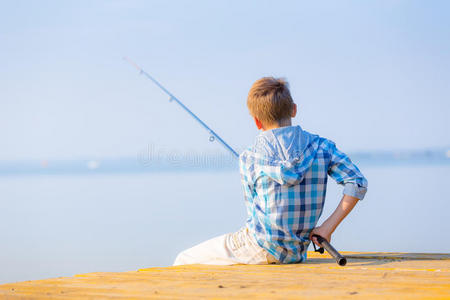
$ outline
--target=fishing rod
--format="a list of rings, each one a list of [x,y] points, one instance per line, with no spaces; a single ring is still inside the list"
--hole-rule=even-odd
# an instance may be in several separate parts
[[[175,102],[192,117],[203,127],[207,130],[210,135],[209,140],[211,142],[216,140],[230,152],[236,157],[239,157],[239,154],[230,146],[216,133],[205,123],[198,117],[187,107],[178,99],[154,78],[143,69],[135,63],[125,56],[124,59],[126,61],[137,69],[141,75],[145,75],[149,79],[155,84],[169,96],[169,102],[175,101]]]
[[[123,59],[138,70],[141,75],[145,75],[149,79],[155,84],[169,96],[169,102],[174,101],[203,127],[207,130],[210,135],[209,141],[212,142],[218,140],[222,146],[223,146],[236,157],[239,157],[239,154],[230,146],[216,133],[205,123],[177,98],[162,85],[154,78],[143,69],[134,62],[127,57],[124,57]],[[322,237],[318,235],[314,235],[322,247],[317,250],[313,242],[313,244],[316,252],[324,253],[324,247],[330,255],[334,257],[339,265],[344,266],[347,261],[345,257],[340,254],[337,250]]]
[[[314,241],[313,243],[312,241],[315,252],[318,252],[322,254],[324,253],[324,249],[336,260],[337,264],[341,266],[345,266],[347,262],[347,261],[346,257],[342,256],[326,239],[321,236],[317,235],[316,235],[311,236],[316,238],[318,242],[322,247],[318,249],[317,250]]]

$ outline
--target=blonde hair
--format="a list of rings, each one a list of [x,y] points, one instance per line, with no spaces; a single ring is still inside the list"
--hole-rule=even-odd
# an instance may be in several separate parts
[[[250,89],[247,100],[247,105],[251,115],[255,117],[260,121],[266,124],[271,124],[278,123],[283,120],[290,118],[294,104],[289,90],[288,83],[283,78],[263,77],[255,82]]]

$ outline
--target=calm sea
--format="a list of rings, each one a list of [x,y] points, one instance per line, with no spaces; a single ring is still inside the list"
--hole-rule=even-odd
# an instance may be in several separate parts
[[[4,176],[0,177],[0,283],[64,276],[97,271],[123,271],[154,266],[169,266],[179,251],[211,237],[236,230],[243,225],[246,217],[239,175],[235,170],[222,171],[210,171],[77,175],[24,175]],[[363,166],[362,170],[370,182],[367,197],[355,209],[337,230],[332,241],[336,248],[342,250],[363,251],[442,252],[450,252],[450,242],[448,234],[450,230],[450,197],[447,191],[450,184],[450,165],[409,165]],[[322,220],[333,210],[339,201],[342,189],[333,182],[329,182],[326,206]]]

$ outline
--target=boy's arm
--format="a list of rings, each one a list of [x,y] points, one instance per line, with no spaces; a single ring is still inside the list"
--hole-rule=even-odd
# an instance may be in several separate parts
[[[245,199],[247,199],[251,201],[252,197],[252,188],[250,180],[251,176],[250,172],[247,169],[247,158],[244,152],[239,157],[239,167],[242,185],[243,185]]]
[[[332,178],[339,184],[344,186],[344,194],[357,198],[361,200],[363,199],[367,190],[368,183],[366,179],[355,164],[354,164],[346,154],[337,149],[334,143],[328,140],[329,144],[329,148],[331,159],[328,169],[328,175]]]
[[[350,212],[355,206],[359,199],[348,195],[344,194],[343,198],[336,209],[330,217],[324,222],[319,226],[313,229],[310,234],[310,238],[316,245],[321,246],[317,241],[316,238],[311,238],[313,234],[317,234],[317,235],[321,236],[330,242],[332,233],[334,232],[337,227],[341,222]]]
[[[330,149],[331,159],[328,171],[329,176],[335,180],[339,184],[344,185],[344,196],[336,209],[330,217],[320,226],[313,229],[310,235],[310,239],[313,234],[320,235],[328,241],[331,239],[331,235],[344,218],[349,214],[358,201],[363,199],[367,190],[368,183],[366,179],[357,167],[352,162],[348,156],[342,152],[338,150],[333,142],[330,141]],[[313,242],[320,246],[315,238]]]

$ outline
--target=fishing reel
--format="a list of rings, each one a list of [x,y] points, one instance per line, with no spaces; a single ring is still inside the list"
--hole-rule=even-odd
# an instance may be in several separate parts
[[[323,254],[325,250],[324,249],[323,247],[316,248],[316,246],[314,242],[312,241],[310,242],[313,244],[314,252],[320,252],[318,253]]]

